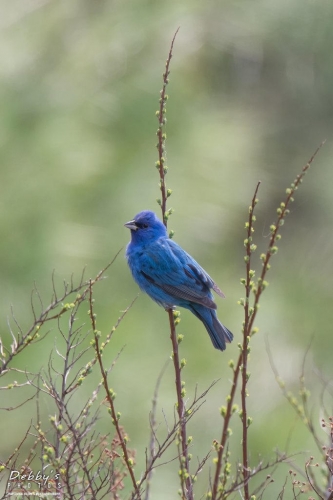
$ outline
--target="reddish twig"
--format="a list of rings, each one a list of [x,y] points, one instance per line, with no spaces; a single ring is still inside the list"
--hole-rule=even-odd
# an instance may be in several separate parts
[[[243,330],[243,344],[240,345],[241,351],[236,366],[232,365],[234,374],[230,393],[227,400],[227,404],[224,414],[224,421],[220,443],[216,444],[217,454],[216,467],[213,484],[212,493],[212,500],[222,498],[222,492],[219,496],[218,491],[222,467],[223,453],[225,448],[229,433],[228,429],[233,411],[234,400],[240,372],[242,370],[242,412],[244,412],[242,416],[243,428],[243,466],[244,480],[248,475],[247,429],[250,422],[246,414],[246,384],[249,376],[247,372],[247,356],[249,348],[249,340],[254,332],[253,327],[259,307],[259,303],[261,295],[268,284],[265,280],[267,272],[270,268],[270,259],[277,251],[276,243],[281,237],[279,232],[289,211],[288,207],[293,201],[293,195],[298,188],[311,165],[315,157],[325,142],[324,140],[318,148],[291,185],[286,191],[287,197],[277,210],[278,216],[276,223],[271,226],[271,235],[266,254],[260,256],[263,264],[261,274],[257,281],[257,285],[253,282],[254,272],[250,268],[250,256],[256,248],[252,243],[253,224],[255,220],[253,213],[254,207],[256,204],[256,194],[259,187],[259,182],[256,188],[252,203],[249,209],[249,219],[246,224],[247,234],[247,238],[244,243],[246,248],[246,254],[244,258],[246,265],[246,279],[242,281],[246,290],[246,295],[245,299],[241,299],[240,303],[244,306],[245,314],[245,320]],[[249,494],[247,485],[249,481],[244,481],[244,488],[245,500],[249,499]],[[252,292],[254,297],[252,307],[249,306],[250,292]]]
[[[156,454],[155,452],[155,448],[157,440],[156,435],[156,430],[157,426],[156,417],[158,396],[160,385],[165,372],[169,364],[169,359],[163,367],[158,377],[155,388],[152,403],[152,409],[150,415],[150,424],[151,430],[149,444],[149,459],[148,456],[148,449],[146,453],[147,457],[147,475],[145,496],[145,500],[149,500],[150,492],[150,483],[153,471],[152,466]]]
[[[181,365],[179,360],[178,343],[175,324],[172,310],[168,310],[170,326],[170,335],[173,351],[173,360],[175,372],[175,380],[177,396],[177,411],[179,419],[180,428],[179,433],[180,448],[181,450],[180,465],[181,469],[180,472],[182,491],[184,499],[192,499],[193,495],[192,480],[189,471],[189,463],[188,450],[185,413],[186,411],[183,399],[181,375]]]
[[[167,228],[167,214],[166,207],[167,199],[172,192],[166,188],[165,178],[168,168],[165,164],[165,145],[166,135],[164,131],[164,127],[166,123],[166,119],[165,115],[166,111],[166,102],[168,98],[166,92],[166,88],[169,82],[169,76],[170,72],[169,68],[172,56],[174,43],[179,30],[179,27],[175,33],[172,40],[167,60],[166,61],[165,71],[163,74],[163,85],[160,93],[159,108],[156,113],[158,120],[159,126],[157,130],[158,143],[157,144],[158,154],[159,160],[155,163],[159,171],[160,179],[161,200],[158,201],[161,207],[162,215],[162,220]]]
[[[242,357],[242,376],[241,399],[242,408],[241,412],[242,420],[242,452],[243,464],[244,486],[244,499],[249,500],[249,486],[248,481],[250,474],[248,467],[248,438],[247,433],[250,423],[250,419],[248,419],[246,402],[247,394],[247,388],[246,388],[249,375],[247,371],[247,365],[249,349],[248,346],[251,333],[248,326],[250,322],[251,313],[253,314],[249,307],[250,298],[252,287],[251,255],[254,249],[252,242],[253,225],[255,220],[254,211],[255,206],[257,203],[257,195],[260,184],[260,180],[256,187],[249,211],[249,220],[247,226],[246,251],[246,285],[245,283],[246,295],[244,309],[245,319],[244,317],[245,324],[243,334]]]
[[[266,254],[262,256],[263,263],[261,275],[258,281],[258,286],[255,292],[253,309],[254,307],[254,314],[251,316],[248,327],[248,331],[251,333],[258,308],[258,304],[262,293],[266,286],[265,279],[267,272],[270,268],[270,263],[271,257],[277,252],[276,242],[279,238],[279,234],[280,229],[284,223],[285,218],[289,213],[289,205],[294,201],[293,197],[295,192],[298,188],[316,156],[325,142],[324,140],[315,151],[315,152],[291,185],[286,191],[287,195],[285,202],[283,202],[277,210],[278,216],[276,223],[271,226],[271,236]]]
[[[186,428],[185,407],[182,394],[181,369],[181,365],[179,361],[178,342],[175,323],[172,309],[168,310],[170,329],[170,336],[172,344],[173,354],[173,361],[175,373],[175,381],[177,397],[177,410],[180,428],[179,430],[180,452],[179,460],[180,462],[180,473],[182,492],[182,497],[189,500],[193,499],[192,482],[189,470],[189,460],[187,447]],[[163,224],[167,227],[168,217],[172,213],[172,209],[167,210],[166,205],[167,199],[171,194],[171,190],[166,188],[165,176],[167,172],[168,168],[165,164],[165,145],[166,135],[164,132],[164,127],[166,123],[165,112],[166,114],[166,102],[168,98],[166,91],[166,87],[169,83],[170,65],[174,43],[179,29],[178,28],[173,37],[166,62],[165,71],[163,74],[163,83],[159,101],[159,110],[155,113],[157,114],[159,126],[157,132],[158,141],[157,146],[159,159],[156,164],[159,172],[160,180],[161,199],[157,200],[161,207]]]
[[[102,359],[102,351],[99,342],[99,333],[96,329],[96,320],[93,312],[92,281],[90,284],[89,296],[90,310],[89,312],[94,336],[95,346],[95,350],[102,378],[110,413],[111,414],[112,422],[115,427],[123,454],[123,459],[125,463],[131,479],[135,494],[131,497],[140,500],[141,496],[134,473],[133,466],[134,465],[133,460],[129,455],[123,430],[119,423],[120,414],[116,412],[114,403],[115,395],[114,391],[109,386],[107,378],[108,371],[105,370]]]
[[[58,319],[66,313],[84,300],[89,290],[89,281],[84,281],[83,272],[78,286],[74,286],[72,278],[70,283],[64,282],[64,290],[60,297],[56,292],[53,272],[52,276],[53,294],[51,303],[43,310],[42,303],[36,284],[32,294],[36,294],[42,309],[38,317],[36,314],[35,309],[32,301],[32,309],[34,320],[32,324],[26,332],[23,332],[12,310],[12,318],[18,330],[18,334],[14,333],[8,323],[10,333],[13,341],[9,349],[4,346],[0,337],[0,376],[9,371],[11,363],[14,357],[21,353],[25,349],[32,344],[45,338],[45,334],[41,337],[40,332],[42,327],[47,323]],[[92,281],[92,285],[101,280],[105,272],[113,263],[122,249],[120,249],[112,260],[105,268],[100,271]],[[77,294],[72,303],[63,303],[73,294]]]

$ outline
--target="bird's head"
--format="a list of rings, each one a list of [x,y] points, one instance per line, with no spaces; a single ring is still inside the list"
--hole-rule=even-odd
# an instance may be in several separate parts
[[[131,239],[133,243],[148,243],[153,241],[161,237],[167,236],[167,232],[165,227],[163,223],[159,220],[155,213],[151,211],[146,210],[137,214],[134,219],[123,225],[131,230]]]

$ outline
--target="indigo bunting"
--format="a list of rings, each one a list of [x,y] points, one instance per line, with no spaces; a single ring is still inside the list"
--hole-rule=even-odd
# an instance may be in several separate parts
[[[197,318],[201,320],[208,332],[214,347],[223,351],[226,347],[226,342],[232,342],[233,334],[223,325],[219,322],[216,312],[217,307],[213,299],[212,290],[222,297],[225,296],[212,279],[197,262],[176,243],[168,237],[166,227],[152,211],[141,211],[133,219],[124,225],[131,230],[131,241],[126,248],[126,257],[134,279],[143,292],[147,293],[153,300],[166,309],[171,309],[177,306],[190,310]]]

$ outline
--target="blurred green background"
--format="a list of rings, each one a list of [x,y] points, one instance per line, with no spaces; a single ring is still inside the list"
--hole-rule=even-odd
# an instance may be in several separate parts
[[[333,172],[332,165],[333,90],[333,2],[300,0],[206,1],[93,1],[1,0],[0,31],[0,143],[1,167],[0,226],[1,334],[7,336],[7,318],[12,303],[23,329],[31,323],[30,292],[35,280],[46,303],[51,295],[51,275],[53,268],[59,283],[73,273],[78,279],[85,264],[87,276],[94,276],[129,240],[129,231],[122,225],[142,209],[157,210],[158,185],[155,117],[166,56],[175,30],[180,26],[172,60],[167,111],[167,184],[174,190],[168,204],[176,210],[168,226],[175,231],[175,239],[211,274],[228,298],[218,301],[219,318],[235,333],[235,341],[224,354],[214,350],[201,323],[184,311],[178,332],[185,334],[180,354],[189,360],[184,374],[189,397],[193,396],[196,384],[202,392],[214,379],[221,379],[206,398],[207,402],[191,422],[189,433],[195,435],[193,456],[202,456],[209,451],[213,438],[220,438],[221,420],[218,410],[225,400],[230,384],[229,358],[237,358],[243,312],[236,301],[245,294],[239,281],[244,275],[244,224],[257,180],[261,180],[256,230],[257,253],[254,257],[260,270],[259,254],[268,242],[269,226],[274,220],[276,207],[284,198],[286,189],[323,139],[328,139],[297,194],[269,275],[270,286],[264,296],[257,325],[261,330],[252,343],[249,411],[254,420],[250,435],[252,466],[261,458],[272,458],[276,445],[283,451],[291,431],[290,451],[301,451],[300,465],[314,452],[312,441],[282,397],[269,364],[263,336],[268,337],[275,363],[289,387],[296,390],[304,352],[313,337],[307,365],[316,425],[320,421],[319,394],[322,386],[313,368],[318,367],[328,378],[332,377]],[[137,473],[144,467],[144,451],[149,435],[148,414],[157,375],[171,352],[166,314],[142,293],[117,331],[109,351],[110,364],[122,346],[126,346],[113,372],[112,385],[118,394],[117,405],[138,456]],[[138,292],[121,253],[96,291],[96,309],[99,329],[106,333]],[[33,405],[18,414],[0,412],[0,428],[12,429],[1,440],[0,459],[6,459],[35,414]],[[176,463],[156,472],[152,498],[160,500],[176,499],[178,485]],[[46,364],[56,331],[50,331],[48,341],[21,359],[24,365],[36,368]],[[158,417],[164,426],[161,407],[171,414],[175,399],[171,365],[162,384]],[[268,497],[273,499],[281,489],[289,465],[282,466]],[[233,462],[240,457],[239,421],[235,418]],[[107,432],[110,424],[106,417],[100,421],[101,432]],[[204,493],[208,478],[197,489],[198,498]],[[2,391],[2,407],[11,399]]]

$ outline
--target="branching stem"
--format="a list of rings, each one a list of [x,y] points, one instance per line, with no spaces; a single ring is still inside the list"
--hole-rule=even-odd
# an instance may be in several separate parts
[[[107,370],[104,368],[101,351],[99,343],[99,337],[96,330],[96,320],[93,311],[92,284],[91,281],[89,292],[90,314],[91,324],[93,329],[95,344],[95,350],[102,377],[103,383],[110,412],[112,419],[112,423],[114,424],[120,443],[123,454],[123,458],[130,476],[133,486],[135,494],[131,495],[133,499],[140,500],[141,496],[134,473],[133,466],[133,461],[129,456],[124,436],[119,423],[119,416],[116,411],[114,403],[114,399],[112,396],[112,390],[110,390],[107,378]]]
[[[180,448],[179,457],[182,494],[182,499],[193,500],[193,493],[192,482],[189,470],[189,461],[187,445],[186,428],[185,407],[182,395],[181,368],[179,360],[178,343],[174,318],[172,309],[168,309],[170,328],[170,336],[172,344],[172,355],[175,373],[175,379],[177,398],[177,412],[179,420],[179,434]],[[158,202],[161,207],[163,224],[167,227],[168,218],[171,211],[167,211],[166,205],[168,196],[172,193],[166,187],[165,176],[167,172],[167,167],[165,164],[165,147],[166,135],[164,132],[164,127],[166,123],[165,112],[166,114],[166,102],[168,98],[166,92],[166,88],[169,82],[170,66],[174,44],[179,28],[178,28],[174,35],[172,40],[163,75],[163,83],[159,101],[159,109],[157,112],[158,121],[159,125],[157,130],[158,144],[157,142],[158,156],[158,161],[156,165],[159,170],[161,198]]]
[[[254,207],[256,203],[256,196],[260,183],[258,183],[252,201],[249,211],[249,219],[246,226],[247,230],[246,254],[245,258],[246,266],[246,278],[245,282],[246,296],[244,300],[244,304],[245,318],[243,330],[243,342],[241,346],[241,351],[238,360],[233,369],[233,378],[230,392],[228,396],[222,431],[221,439],[217,447],[217,458],[212,490],[212,500],[219,500],[223,498],[223,491],[219,492],[220,477],[222,469],[223,455],[225,449],[229,434],[228,430],[232,414],[232,409],[234,402],[240,372],[242,372],[242,386],[241,391],[242,409],[243,439],[242,445],[243,453],[244,500],[249,500],[248,481],[250,474],[248,463],[247,436],[248,422],[246,407],[246,385],[248,377],[247,370],[248,344],[250,338],[252,334],[254,322],[256,318],[259,307],[259,303],[261,295],[267,285],[265,281],[266,275],[270,267],[270,259],[277,249],[275,246],[276,242],[280,237],[279,232],[289,211],[288,208],[293,199],[293,195],[298,188],[316,156],[323,145],[325,141],[323,141],[291,185],[287,190],[287,197],[277,210],[278,216],[275,225],[271,226],[271,235],[266,254],[263,255],[261,274],[256,287],[251,282],[250,256],[255,248],[251,248],[252,244],[252,240],[253,224],[255,220],[253,213]],[[253,295],[253,304],[250,311],[249,302],[251,291]]]

